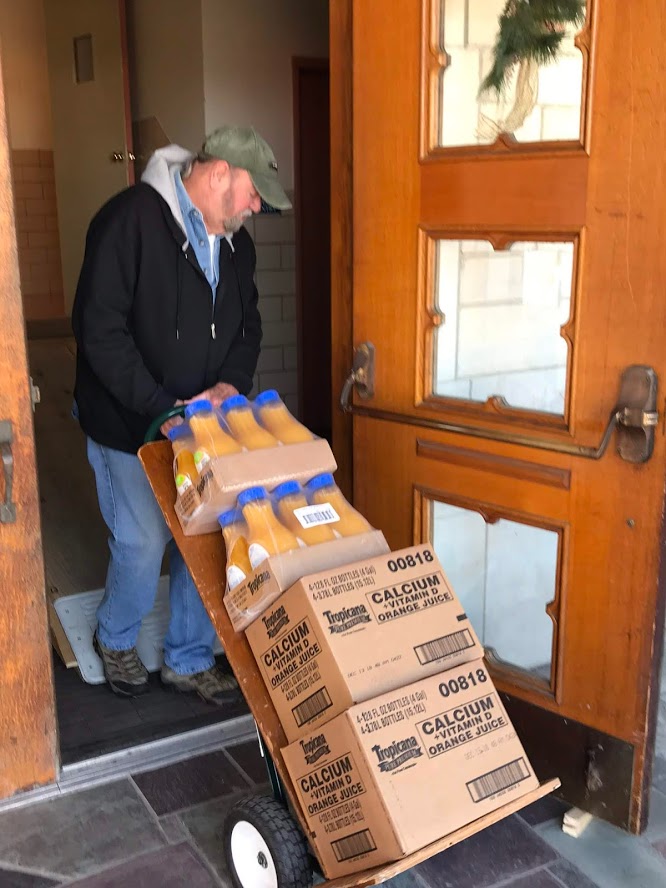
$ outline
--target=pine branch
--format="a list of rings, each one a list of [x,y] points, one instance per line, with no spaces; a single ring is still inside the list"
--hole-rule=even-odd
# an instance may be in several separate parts
[[[499,20],[499,32],[494,51],[493,66],[481,85],[479,95],[488,90],[502,94],[514,65],[524,60],[534,60],[540,65],[552,63],[557,58],[564,35],[564,29],[567,24],[581,25],[585,18],[585,0],[508,0]]]

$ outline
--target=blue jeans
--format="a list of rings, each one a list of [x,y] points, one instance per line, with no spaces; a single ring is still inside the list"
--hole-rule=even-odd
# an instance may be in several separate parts
[[[137,456],[102,446],[87,438],[88,458],[95,474],[100,511],[110,531],[109,544],[111,555],[103,598],[97,612],[99,638],[104,646],[114,650],[124,650],[135,646],[142,620],[153,607],[165,548],[169,548],[170,586],[170,624],[164,644],[164,660],[169,667],[179,674],[193,674],[210,668],[214,663],[213,648],[216,634],[190,574],[172,537]]]

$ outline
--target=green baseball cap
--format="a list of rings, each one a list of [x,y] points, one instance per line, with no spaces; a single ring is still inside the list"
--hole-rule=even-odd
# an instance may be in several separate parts
[[[222,126],[207,136],[202,149],[206,154],[226,161],[232,165],[248,172],[257,191],[266,203],[277,209],[288,210],[292,205],[278,180],[278,165],[272,150],[266,141],[251,127]]]

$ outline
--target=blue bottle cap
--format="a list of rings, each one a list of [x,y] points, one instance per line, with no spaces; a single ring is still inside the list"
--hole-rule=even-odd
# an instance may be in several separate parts
[[[306,485],[308,491],[313,492],[317,490],[335,485],[335,482],[332,474],[328,473],[323,473],[311,479]]]
[[[222,529],[223,528],[235,523],[242,521],[243,517],[241,511],[237,508],[233,508],[218,515],[218,521]]]
[[[185,409],[185,416],[187,419],[199,412],[213,412],[213,406],[210,400],[202,399],[189,403]]]
[[[265,499],[268,497],[266,490],[264,487],[257,486],[257,487],[248,488],[240,493],[238,497],[238,505],[242,507],[249,503]]]
[[[267,390],[257,395],[254,401],[254,404],[260,407],[268,404],[279,403],[281,400],[279,393],[275,390]]]
[[[221,411],[225,414],[230,410],[248,406],[249,402],[245,395],[235,395],[228,398],[221,404]]]
[[[192,433],[189,427],[185,422],[169,430],[167,433],[167,438],[172,442],[182,438],[191,437]]]
[[[298,481],[294,480],[289,480],[277,486],[272,492],[273,498],[278,501],[286,496],[297,494],[301,491],[301,487]]]

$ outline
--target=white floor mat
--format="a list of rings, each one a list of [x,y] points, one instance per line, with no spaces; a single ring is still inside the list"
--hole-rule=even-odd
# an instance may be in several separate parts
[[[100,684],[105,682],[101,661],[93,649],[93,636],[96,625],[96,612],[105,590],[101,589],[58,598],[52,602],[76,658],[81,676],[87,683]],[[137,650],[140,658],[150,673],[159,671],[163,662],[163,641],[167,631],[170,613],[168,592],[170,580],[165,576],[160,578],[154,607],[143,621],[137,643]],[[218,640],[215,647],[215,654],[224,652]]]

